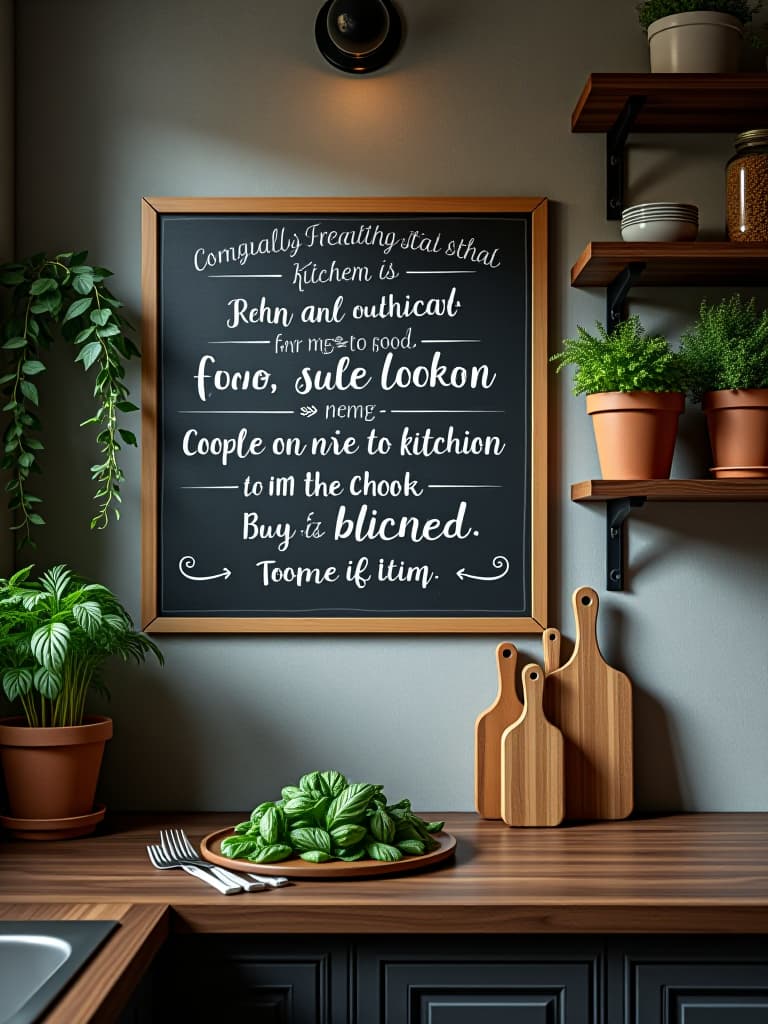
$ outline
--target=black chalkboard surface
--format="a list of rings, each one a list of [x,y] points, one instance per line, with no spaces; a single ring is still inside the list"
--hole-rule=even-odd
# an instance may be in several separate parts
[[[546,623],[546,200],[540,199],[235,200],[231,199],[145,199],[143,216],[144,352],[143,469],[143,608],[145,628],[154,631],[349,631],[476,632],[539,631]]]

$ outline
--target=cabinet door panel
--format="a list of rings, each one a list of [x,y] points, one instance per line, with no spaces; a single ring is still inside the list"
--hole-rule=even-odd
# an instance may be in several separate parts
[[[703,956],[701,963],[671,961],[664,963],[628,962],[629,969],[624,973],[628,983],[627,999],[630,1010],[628,1020],[635,1024],[764,1024],[768,1019],[768,963],[739,963],[707,962]]]
[[[454,941],[431,937],[428,943],[415,944],[411,938],[398,944],[361,944],[358,955],[357,990],[357,1024],[566,1024],[591,1024],[599,1020],[600,957],[588,940],[565,949],[556,940],[548,945],[535,941],[473,939],[469,947],[466,936]]]
[[[247,1013],[246,1020],[258,1020],[260,1024],[347,1024],[347,976],[349,959],[345,945],[338,944],[333,948],[324,948],[302,938],[266,942],[248,937],[196,937],[174,941],[165,959],[163,974],[164,1007],[168,1020],[183,1020],[222,1019],[226,1014]]]
[[[474,993],[469,989],[465,989],[454,995],[429,993],[419,993],[416,997],[415,1011],[411,1018],[414,1024],[556,1024],[565,1019],[563,992],[548,994],[539,993],[527,995],[503,990],[496,993]]]

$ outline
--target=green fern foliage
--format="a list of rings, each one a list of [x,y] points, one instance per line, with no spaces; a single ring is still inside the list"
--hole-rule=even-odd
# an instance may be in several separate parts
[[[681,336],[680,357],[688,390],[694,401],[700,402],[705,392],[718,390],[768,388],[768,309],[758,311],[755,298],[747,300],[737,294],[712,305],[702,301],[696,323]]]
[[[632,316],[609,331],[600,322],[596,323],[597,333],[591,334],[578,325],[578,337],[563,340],[564,349],[550,358],[559,373],[568,365],[576,366],[572,389],[575,395],[609,392],[671,392],[683,390],[677,355],[672,352],[666,339],[658,335],[649,335],[642,326],[638,316]]]

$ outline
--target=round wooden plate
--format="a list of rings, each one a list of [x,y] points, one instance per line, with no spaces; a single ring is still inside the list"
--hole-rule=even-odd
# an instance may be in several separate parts
[[[201,841],[201,852],[203,857],[214,864],[233,870],[301,879],[325,879],[366,877],[423,870],[452,856],[456,846],[456,838],[446,832],[437,833],[433,837],[439,844],[438,848],[426,854],[415,856],[404,856],[401,861],[387,862],[365,859],[354,862],[332,861],[316,864],[301,860],[298,856],[275,863],[257,863],[242,859],[228,858],[221,853],[221,842],[235,833],[233,827],[212,832]]]

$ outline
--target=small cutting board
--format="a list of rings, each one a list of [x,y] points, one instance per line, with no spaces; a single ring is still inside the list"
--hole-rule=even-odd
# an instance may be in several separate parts
[[[513,643],[502,643],[497,646],[496,655],[498,674],[498,693],[494,703],[477,717],[475,728],[475,803],[478,814],[487,819],[499,819],[501,815],[501,790],[500,786],[501,738],[504,729],[519,718],[523,708],[516,690],[516,673],[518,653]]]
[[[543,706],[545,675],[543,669],[535,664],[528,664],[523,671],[524,710],[519,719],[504,731],[501,742],[501,798],[502,818],[509,826],[557,826],[563,819],[565,810],[564,793],[564,747],[562,733],[545,718]]]
[[[565,742],[566,818],[593,820],[626,818],[631,812],[633,805],[632,692],[629,677],[605,662],[598,646],[596,629],[599,601],[597,593],[589,587],[581,587],[574,591],[572,599],[576,628],[576,642],[573,654],[566,664],[547,675],[544,703],[546,716],[562,731]]]

